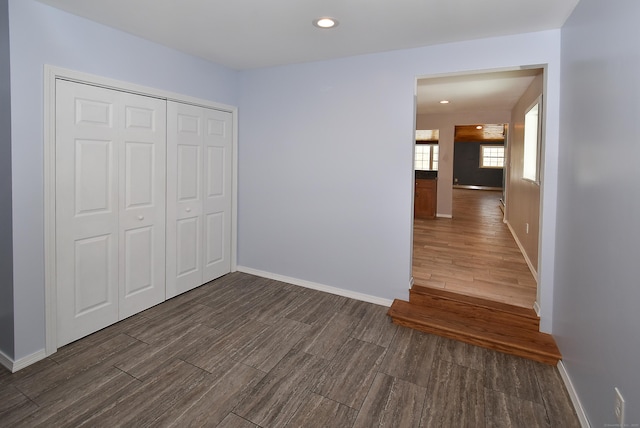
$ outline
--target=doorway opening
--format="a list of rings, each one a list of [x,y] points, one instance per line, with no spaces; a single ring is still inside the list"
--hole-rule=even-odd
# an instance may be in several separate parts
[[[421,78],[417,80],[416,130],[438,129],[438,167],[436,184],[437,206],[433,219],[414,216],[412,271],[413,284],[437,288],[528,308],[537,307],[537,284],[541,180],[530,180],[523,176],[524,154],[524,129],[525,115],[537,99],[541,110],[544,87],[544,68],[534,67],[514,70]],[[490,184],[469,182],[469,175],[474,176],[470,163],[481,174],[495,176]],[[477,138],[483,131],[494,133],[493,141]],[[537,166],[542,165],[543,145],[539,140]],[[414,166],[416,187],[420,173]],[[544,116],[539,114],[538,131]],[[416,148],[421,142],[416,138]]]

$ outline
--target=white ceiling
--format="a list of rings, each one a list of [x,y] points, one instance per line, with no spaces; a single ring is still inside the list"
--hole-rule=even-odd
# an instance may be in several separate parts
[[[229,0],[37,0],[46,4],[172,48],[239,70],[338,58],[355,55],[431,45],[450,42],[560,28],[579,0]],[[425,79],[418,80],[418,114],[445,113],[485,110],[510,110],[538,71],[523,70]],[[333,16],[340,24],[332,30],[321,30],[312,25],[312,20],[322,16]],[[452,102],[445,106],[438,103],[443,98]]]
[[[107,0],[37,0],[44,3],[161,44],[239,70],[343,57],[361,54],[409,48],[458,41],[560,28],[579,0]],[[333,16],[341,23],[333,30],[322,30],[312,26],[312,21],[321,16]]]
[[[544,71],[540,68],[474,74],[456,75],[419,79],[417,86],[417,114],[446,114],[485,111],[510,111],[536,76]],[[440,104],[440,100],[449,100],[450,104]]]

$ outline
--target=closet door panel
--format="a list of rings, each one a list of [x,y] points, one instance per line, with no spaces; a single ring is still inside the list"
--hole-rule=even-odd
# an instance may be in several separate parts
[[[204,234],[204,261],[203,282],[208,282],[230,272],[231,218],[232,166],[232,113],[203,108],[206,123],[204,141],[205,159],[204,168],[205,186],[203,208],[205,229]]]
[[[125,318],[157,304],[165,300],[165,226],[166,186],[165,182],[166,170],[166,102],[158,99],[120,92],[121,137],[120,166],[120,266],[119,319]]]
[[[86,85],[57,80],[56,86],[56,268],[57,306],[57,345],[61,346],[118,321],[118,249],[119,245],[118,220],[118,206],[119,118],[117,112],[117,92]]]
[[[203,183],[202,175],[203,165],[203,120],[201,108],[173,102],[167,102],[167,152],[168,156],[167,173],[167,247],[166,252],[167,268],[167,299],[202,284],[202,205]]]

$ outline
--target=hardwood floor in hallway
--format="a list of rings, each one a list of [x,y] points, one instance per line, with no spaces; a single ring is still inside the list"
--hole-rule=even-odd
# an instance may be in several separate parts
[[[536,298],[537,284],[525,260],[507,226],[503,221],[503,215],[498,203],[502,192],[496,191],[461,189],[453,189],[453,219],[439,218],[432,220],[414,219],[413,264],[414,284],[423,286],[439,288],[466,295],[484,298],[521,307],[532,308]]]

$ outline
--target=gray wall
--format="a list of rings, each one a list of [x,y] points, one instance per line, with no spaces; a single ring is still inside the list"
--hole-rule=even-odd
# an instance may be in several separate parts
[[[9,51],[9,29],[8,0],[0,0],[0,351],[7,357],[14,359],[13,287],[12,224],[11,153],[11,111]]]
[[[593,428],[615,423],[613,412],[614,387],[619,387],[627,402],[627,427],[640,422],[640,261],[638,248],[640,241],[640,141],[638,127],[640,115],[640,4],[637,0],[581,0],[562,30],[561,129],[559,161],[558,211],[553,331],[562,352],[565,364]]]
[[[470,185],[490,187],[502,188],[503,182],[504,168],[481,168],[480,163],[482,146],[489,145],[504,146],[504,141],[481,142],[459,141],[454,143],[454,165],[453,169],[454,179],[454,184],[461,185]]]
[[[75,70],[237,106],[237,72],[233,70],[164,47],[69,14],[32,0],[9,0],[11,57],[12,153],[13,210],[13,249],[15,358],[20,359],[45,349],[44,283],[43,132],[43,69],[46,64]]]

